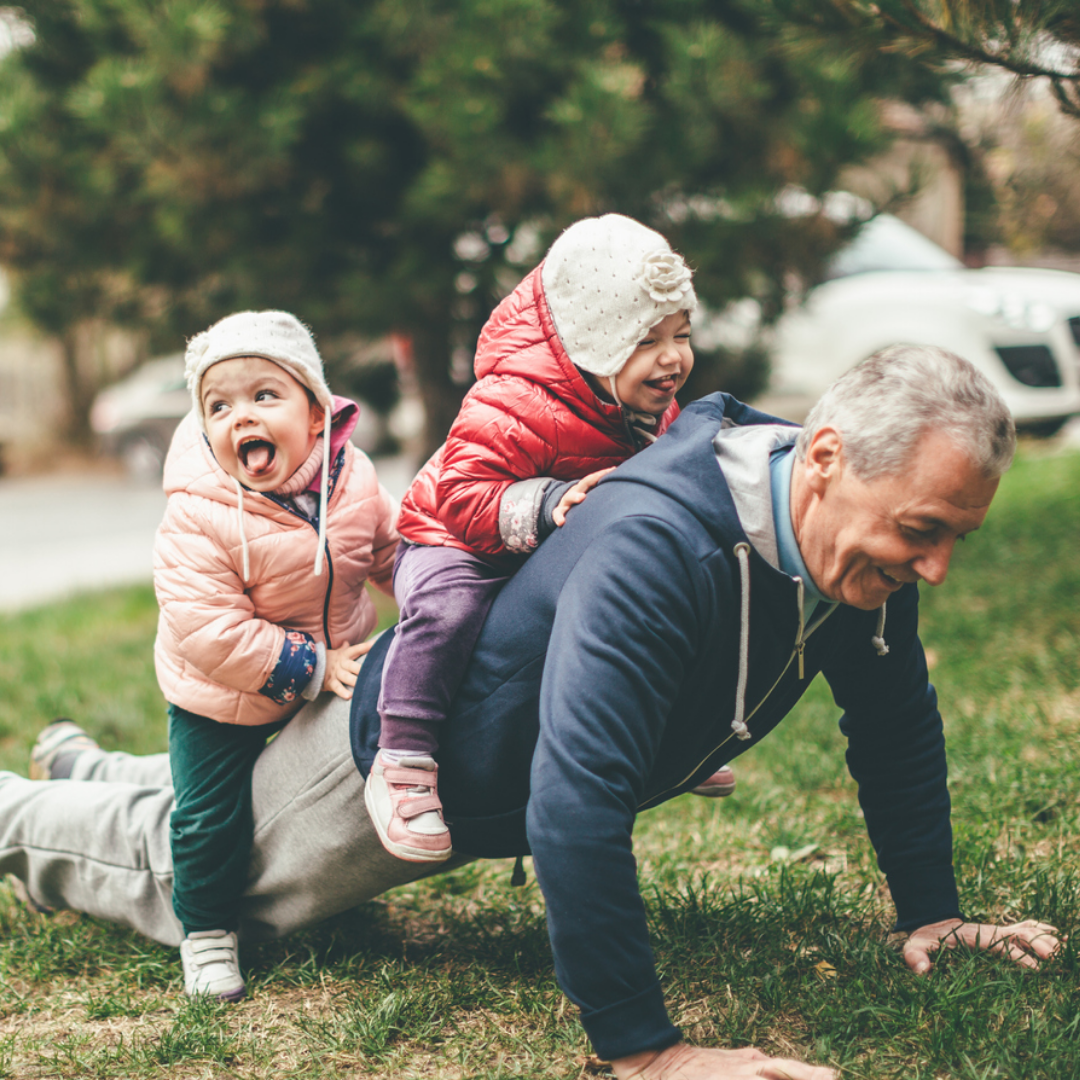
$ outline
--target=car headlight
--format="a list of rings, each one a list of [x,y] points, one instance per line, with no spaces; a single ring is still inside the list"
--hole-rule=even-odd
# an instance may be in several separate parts
[[[1050,330],[1059,318],[1054,308],[1042,301],[1028,299],[1020,294],[1003,292],[988,288],[972,288],[965,294],[965,301],[971,309],[985,316],[995,319],[1012,328],[1044,333]]]

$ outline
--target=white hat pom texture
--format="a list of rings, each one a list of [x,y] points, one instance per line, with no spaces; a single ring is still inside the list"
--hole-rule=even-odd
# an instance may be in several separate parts
[[[571,361],[582,370],[603,378],[618,374],[648,330],[667,316],[697,307],[690,268],[662,235],[624,215],[608,214],[600,217],[583,219],[567,228],[551,246],[540,272],[543,288],[559,337]]]

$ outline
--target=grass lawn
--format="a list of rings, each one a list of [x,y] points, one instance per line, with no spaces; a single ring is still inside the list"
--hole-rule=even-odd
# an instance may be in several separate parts
[[[838,1066],[845,1078],[1013,1080],[1080,1076],[1080,978],[1075,945],[1034,976],[986,955],[948,955],[923,980],[911,976],[886,940],[892,908],[865,836],[827,688],[819,681],[775,736],[737,762],[739,791],[719,804],[687,796],[642,816],[635,834],[641,875],[671,1014],[694,1042],[745,1045]],[[606,1075],[554,981],[539,889],[509,887],[511,864],[495,862],[394,892],[307,933],[244,953],[251,997],[237,1007],[185,1001],[175,951],[72,912],[44,918],[28,911],[0,883],[0,1077],[580,1077]],[[1051,456],[1031,447],[1005,479],[985,527],[958,549],[948,584],[924,595],[924,637],[946,721],[961,895],[969,917],[997,921],[1038,916],[1080,939],[1080,885],[1074,869],[1080,848],[1080,453]],[[40,726],[57,715],[73,715],[105,744],[145,752],[164,750],[167,726],[150,656],[156,615],[151,589],[102,593],[0,620],[0,767],[25,772],[27,753]]]

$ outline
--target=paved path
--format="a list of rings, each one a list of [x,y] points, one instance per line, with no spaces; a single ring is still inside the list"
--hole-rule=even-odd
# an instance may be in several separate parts
[[[132,481],[121,477],[78,474],[0,481],[0,612],[19,610],[85,590],[151,581],[153,537],[164,511],[165,497],[157,483]],[[394,497],[401,498],[411,479],[412,469],[404,458],[377,459],[376,464],[381,480]]]

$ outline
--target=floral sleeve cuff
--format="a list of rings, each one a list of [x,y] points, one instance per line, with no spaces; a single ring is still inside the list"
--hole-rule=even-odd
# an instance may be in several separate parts
[[[541,538],[537,533],[545,489],[553,482],[551,477],[535,477],[513,483],[505,490],[500,504],[499,521],[500,539],[510,552],[521,554],[531,553],[537,546]]]
[[[284,643],[276,665],[259,692],[279,705],[290,703],[311,684],[319,663],[318,646],[312,637],[302,632],[286,630]],[[325,671],[325,654],[322,665]]]

